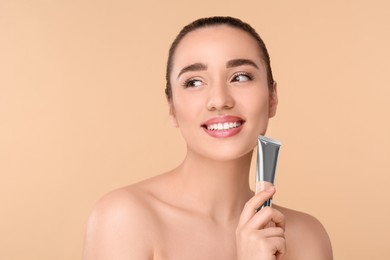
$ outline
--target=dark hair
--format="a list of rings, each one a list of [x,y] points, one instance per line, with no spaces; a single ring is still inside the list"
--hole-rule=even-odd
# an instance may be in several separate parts
[[[221,25],[225,25],[240,29],[246,32],[253,37],[256,41],[258,45],[261,54],[266,66],[268,86],[272,91],[274,83],[270,62],[270,58],[265,44],[261,38],[255,30],[248,24],[244,22],[239,19],[231,17],[226,17],[217,16],[211,17],[198,19],[182,28],[182,29],[176,37],[170,47],[166,70],[166,86],[165,93],[169,102],[172,98],[172,91],[171,87],[170,76],[173,64],[174,55],[178,45],[181,41],[188,33],[200,28],[202,28]]]

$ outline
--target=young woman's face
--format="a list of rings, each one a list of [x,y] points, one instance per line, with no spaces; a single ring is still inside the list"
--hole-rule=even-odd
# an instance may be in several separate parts
[[[265,133],[269,118],[275,114],[277,102],[276,90],[270,94],[267,82],[266,70],[256,41],[247,33],[241,30],[227,26],[223,25],[198,29],[185,36],[179,44],[176,50],[173,62],[172,72],[170,76],[172,89],[171,115],[175,123],[180,129],[187,143],[188,151],[206,157],[219,160],[228,160],[238,158],[252,151],[257,142],[257,135]]]

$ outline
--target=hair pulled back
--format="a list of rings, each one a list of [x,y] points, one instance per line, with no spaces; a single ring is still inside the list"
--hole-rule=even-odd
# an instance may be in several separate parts
[[[268,87],[272,91],[274,83],[270,62],[270,58],[265,44],[257,32],[248,24],[244,22],[239,19],[227,16],[215,16],[213,17],[201,18],[196,20],[182,28],[171,45],[169,52],[166,70],[166,84],[165,93],[168,100],[170,103],[172,100],[172,88],[170,79],[170,75],[172,70],[174,57],[177,47],[183,38],[189,33],[198,29],[208,27],[216,26],[221,25],[225,25],[245,31],[255,39],[258,45],[261,55],[266,67]]]

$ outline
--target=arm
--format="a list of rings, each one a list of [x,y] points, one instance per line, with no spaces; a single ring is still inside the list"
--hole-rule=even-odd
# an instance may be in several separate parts
[[[310,215],[300,212],[280,207],[275,205],[286,217],[286,232],[285,232],[288,250],[287,251],[286,258],[291,259],[310,260],[314,259],[319,260],[332,260],[333,256],[331,244],[328,234],[321,223],[317,219]]]
[[[150,214],[144,216],[147,210],[144,205],[138,198],[129,192],[124,190],[118,190],[107,195],[99,201],[89,218],[87,226],[84,250],[83,256],[83,260],[120,260],[137,259],[144,260],[153,258],[153,253],[151,240],[148,236],[148,228],[152,225],[146,225]]]
[[[302,250],[299,259],[306,260],[316,259],[319,260],[333,260],[333,256],[331,244],[329,237],[326,231],[323,226],[318,220],[311,216],[305,214],[303,220],[305,221],[304,228],[301,229],[301,234],[302,238],[301,243]]]

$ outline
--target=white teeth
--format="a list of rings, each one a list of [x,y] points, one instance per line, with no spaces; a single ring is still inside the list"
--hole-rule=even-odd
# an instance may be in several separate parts
[[[219,123],[208,125],[207,128],[209,130],[228,130],[230,129],[239,127],[241,124],[241,122],[227,122],[223,123]]]

